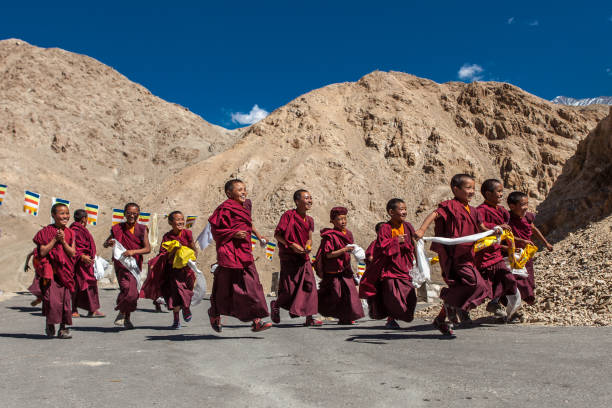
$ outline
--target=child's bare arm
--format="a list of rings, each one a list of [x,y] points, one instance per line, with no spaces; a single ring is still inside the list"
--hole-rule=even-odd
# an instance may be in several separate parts
[[[551,251],[553,250],[553,246],[547,241],[539,229],[533,224],[532,225],[532,229],[537,238],[543,242],[548,250]]]
[[[424,235],[429,225],[440,215],[435,211],[428,215],[427,217],[424,221],[419,229],[415,231],[415,237],[417,240],[422,238]]]

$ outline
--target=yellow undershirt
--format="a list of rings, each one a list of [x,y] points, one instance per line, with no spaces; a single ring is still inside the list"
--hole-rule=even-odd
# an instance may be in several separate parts
[[[392,238],[394,238],[400,235],[404,235],[404,227],[403,223],[402,223],[399,228],[392,228]]]
[[[471,214],[471,213],[469,205],[467,205],[463,207],[465,208],[467,212]]]

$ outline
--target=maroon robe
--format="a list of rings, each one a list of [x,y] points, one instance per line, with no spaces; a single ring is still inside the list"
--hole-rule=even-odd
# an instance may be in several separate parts
[[[288,310],[292,317],[316,315],[318,308],[318,299],[314,274],[308,253],[304,254],[297,254],[289,247],[279,242],[280,271],[278,293],[275,306]],[[304,249],[311,233],[314,230],[314,219],[307,215],[305,220],[294,210],[289,210],[282,215],[275,231],[275,235],[281,235],[289,243],[296,243]]]
[[[77,308],[81,308],[87,310],[92,313],[100,309],[97,281],[94,274],[94,265],[84,263],[80,258],[81,255],[87,255],[94,261],[96,254],[96,246],[93,237],[87,228],[80,223],[74,222],[70,227],[75,236],[75,247],[76,251],[74,271],[75,275],[75,292],[73,293],[72,306],[73,312],[77,312]]]
[[[233,199],[227,199],[213,213],[209,219],[212,234],[216,244],[217,259],[218,267],[215,272],[212,291],[210,300],[211,306],[208,312],[210,317],[217,317],[221,315],[233,316],[244,322],[268,316],[268,309],[262,287],[254,262],[250,238],[252,232],[251,203],[248,199],[243,206]],[[232,237],[239,231],[246,231],[246,236],[243,240]]]
[[[404,242],[400,243],[398,237],[392,237],[392,225],[388,221],[379,229],[373,251],[374,259],[367,268],[360,285],[360,292],[368,301],[370,318],[381,319],[388,317],[409,322],[413,320],[417,300],[410,272],[413,268],[414,254],[414,245],[412,240],[414,236],[414,228],[410,223],[404,222],[403,226],[406,237]]]
[[[354,243],[353,235],[348,229],[344,232],[333,229],[326,228],[321,231],[321,239],[320,248],[317,254],[317,258],[322,257],[323,277],[319,284],[318,297],[318,311],[323,316],[336,318],[341,322],[348,323],[364,317],[363,308],[360,301],[351,266],[350,252],[347,252],[336,258],[327,258],[325,255]]]
[[[193,290],[196,277],[192,269],[188,266],[181,269],[176,269],[172,267],[174,256],[169,254],[167,250],[160,245],[159,254],[148,262],[149,266],[149,271],[141,290],[140,297],[146,297],[150,299],[155,300],[161,296],[163,297],[169,310],[179,306],[183,308],[189,308],[193,294]],[[162,238],[161,243],[176,240],[183,246],[189,246],[193,241],[192,231],[188,229],[182,229],[177,236],[171,231],[167,232]]]
[[[477,268],[487,283],[490,299],[498,298],[504,295],[515,295],[517,286],[516,280],[513,274],[506,266],[504,256],[500,245],[496,243],[478,252],[475,256]],[[502,206],[493,207],[485,202],[476,208],[480,219],[486,228],[492,229],[496,226],[509,223],[510,213]]]
[[[467,311],[481,304],[488,295],[487,285],[475,265],[473,243],[469,243],[457,245],[447,245],[432,243],[431,249],[438,253],[443,277],[448,286],[441,291],[441,298],[449,305],[462,310]],[[435,235],[440,237],[455,238],[476,234],[480,232],[479,226],[480,220],[476,208],[469,206],[469,213],[462,203],[455,199],[440,203],[437,210],[438,216],[435,222]]]
[[[138,287],[138,283],[136,279],[129,270],[124,267],[118,260],[113,259],[114,267],[120,290],[117,299],[115,309],[124,314],[135,311],[137,307],[137,301],[139,296]],[[134,232],[132,233],[125,222],[114,225],[111,229],[111,235],[116,240],[127,250],[138,250],[144,248],[145,242],[145,235],[148,229],[143,225],[136,223],[134,226]],[[140,253],[133,256],[136,259],[138,267],[142,270],[143,257]]]
[[[521,299],[528,304],[532,305],[535,301],[535,283],[533,263],[533,259],[528,261],[525,267],[528,273],[528,277],[515,276],[518,288],[521,294]],[[514,236],[521,239],[532,241],[532,226],[535,220],[535,216],[533,213],[527,212],[524,218],[517,216],[512,212],[508,223],[512,229]]]
[[[40,285],[43,301],[42,312],[46,319],[46,325],[59,324],[72,325],[71,295],[75,287],[73,266],[75,261],[65,253],[63,246],[58,241],[45,257],[39,257],[40,267],[35,269],[40,278],[41,283]],[[53,224],[45,227],[36,234],[33,240],[37,247],[37,257],[40,250],[41,246],[47,244],[54,238],[57,233],[58,228]],[[72,244],[74,238],[73,233],[69,228],[65,228],[64,231],[65,240],[68,245]]]

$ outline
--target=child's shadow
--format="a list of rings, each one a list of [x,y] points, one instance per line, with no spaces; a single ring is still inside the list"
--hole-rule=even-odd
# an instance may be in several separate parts
[[[184,334],[172,334],[174,335],[154,336],[147,336],[147,341],[156,341],[160,340],[175,341],[185,341],[208,340],[226,340],[249,339],[254,339],[259,340],[263,339],[262,337],[248,336],[237,336],[227,337],[212,335],[206,335]]]
[[[7,309],[15,310],[20,312],[29,313],[34,316],[42,316],[42,311],[40,307],[36,307],[16,306],[7,306]]]

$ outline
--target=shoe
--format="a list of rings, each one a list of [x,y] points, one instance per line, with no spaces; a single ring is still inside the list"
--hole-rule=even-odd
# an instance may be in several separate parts
[[[211,326],[215,332],[220,333],[222,332],[222,328],[220,316],[216,316],[218,317],[210,317],[210,322]]]
[[[132,323],[129,319],[125,319],[124,321],[124,325],[123,325],[125,329],[129,330],[134,329],[134,325]]]
[[[80,317],[79,313],[75,311],[75,312],[72,313],[72,318],[78,318]]]
[[[181,328],[181,325],[180,320],[175,320],[177,321],[174,321],[171,327],[171,329],[177,330]]]
[[[279,324],[280,322],[280,310],[278,306],[276,301],[272,301],[270,304],[271,312],[271,319],[275,324]]]
[[[114,325],[117,326],[124,326],[125,320],[125,315],[122,313],[118,313],[118,314],[114,322]]]
[[[354,321],[350,321],[338,320],[338,325],[352,325],[356,323]]]
[[[47,325],[45,329],[45,332],[48,338],[53,338],[55,335],[55,325],[49,324],[51,325]]]
[[[264,322],[260,320],[259,320],[252,322],[252,326],[251,330],[254,332],[258,332],[266,330],[272,327],[272,323],[268,322]]]
[[[158,313],[162,313],[162,309],[160,304],[154,302],[155,308],[155,312]]]
[[[456,336],[453,329],[453,325],[452,324],[448,324],[444,321],[442,321],[437,317],[436,317],[433,322],[434,327],[440,331],[444,336],[447,336],[451,338],[456,338]]]
[[[492,314],[497,318],[502,318],[502,319],[507,317],[507,314],[503,307],[499,302],[494,302],[492,301],[488,303],[486,307],[486,311]]]
[[[304,326],[308,327],[311,326],[319,326],[323,325],[323,322],[320,320],[314,319],[314,317],[312,316],[307,316],[305,321]]]
[[[524,314],[523,316],[522,312],[518,312],[516,313],[515,313],[508,319],[505,321],[509,324],[515,324],[522,323],[525,321]]]
[[[41,303],[42,301],[42,299],[40,298],[36,298],[36,299],[31,302],[30,301],[30,306],[34,307]]]
[[[190,322],[192,319],[192,314],[189,308],[183,308],[182,311],[183,318],[185,322]]]
[[[447,304],[443,304],[446,310],[446,314],[448,319],[450,323],[454,324],[458,324],[459,320],[457,316],[457,309],[454,307]]]
[[[470,316],[468,311],[465,311],[460,309],[459,311],[458,309],[458,316],[460,321],[462,325],[467,326],[472,325],[473,323],[473,321]]]
[[[395,319],[388,319],[385,325],[385,329],[390,329],[394,330],[402,328],[400,326]]]
[[[60,339],[71,339],[72,337],[70,333],[69,329],[61,329],[63,330],[59,330],[57,337]]]
[[[89,312],[87,316],[89,318],[102,318],[106,315],[98,310],[94,311],[96,312]]]

